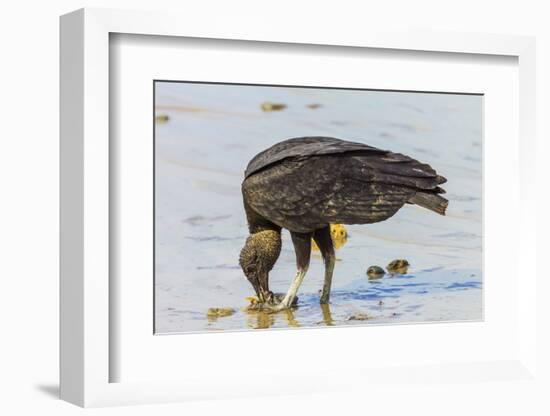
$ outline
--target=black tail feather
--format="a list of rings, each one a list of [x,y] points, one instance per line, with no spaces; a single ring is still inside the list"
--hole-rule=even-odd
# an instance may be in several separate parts
[[[409,199],[408,202],[425,208],[435,212],[441,215],[445,215],[446,209],[448,205],[448,200],[435,193],[417,192],[414,196]]]

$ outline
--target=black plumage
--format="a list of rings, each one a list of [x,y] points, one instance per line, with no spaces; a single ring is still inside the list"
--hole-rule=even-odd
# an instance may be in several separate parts
[[[328,137],[304,137],[285,140],[260,153],[251,160],[246,170],[242,188],[244,204],[249,226],[250,236],[241,254],[241,266],[262,300],[267,303],[272,297],[268,287],[268,274],[277,259],[263,253],[268,245],[280,245],[280,229],[285,228],[290,231],[297,255],[298,271],[294,284],[298,280],[298,288],[309,263],[310,242],[313,237],[320,247],[328,270],[334,267],[334,252],[327,226],[332,223],[353,224],[367,224],[386,220],[395,214],[405,203],[416,204],[444,215],[448,201],[439,195],[444,192],[440,185],[447,181],[431,167],[405,155],[375,148],[361,143],[356,143]],[[274,308],[279,309],[290,306],[296,295],[292,286],[282,304]],[[332,269],[329,276],[325,275],[325,289],[328,281],[328,289],[323,291],[321,302],[328,302]],[[262,244],[256,236],[262,236]]]

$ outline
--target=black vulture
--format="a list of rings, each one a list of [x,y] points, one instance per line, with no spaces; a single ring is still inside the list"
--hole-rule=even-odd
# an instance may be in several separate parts
[[[250,234],[240,254],[239,261],[245,275],[252,285],[261,303],[267,308],[275,311],[288,308],[292,305],[309,265],[312,239],[316,242],[324,259],[325,273],[320,299],[321,304],[328,303],[335,260],[334,250],[330,234],[329,224],[367,224],[383,221],[391,217],[406,203],[415,204],[444,215],[449,201],[439,195],[445,192],[439,185],[445,183],[446,179],[429,166],[407,156],[362,144],[329,137],[301,137],[281,141],[255,156],[248,164],[242,184],[243,200]],[[289,229],[296,255],[297,273],[286,295],[279,304],[269,288],[269,273],[281,253],[281,228]]]

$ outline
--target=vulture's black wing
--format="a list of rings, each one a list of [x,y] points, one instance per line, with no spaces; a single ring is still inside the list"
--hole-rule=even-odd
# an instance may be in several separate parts
[[[245,178],[275,163],[291,157],[302,157],[331,154],[337,154],[349,152],[354,152],[385,153],[387,152],[364,144],[328,137],[299,137],[282,141],[263,151],[256,155],[249,163],[245,172]]]
[[[295,148],[288,147],[289,141],[285,141],[273,159],[265,158],[265,164],[255,164],[256,169],[249,173],[242,186],[243,196],[246,204],[262,217],[280,226],[296,232],[309,232],[331,223],[360,224],[379,222],[391,217],[407,202],[420,205],[443,214],[448,202],[437,194],[445,192],[438,186],[446,181],[429,166],[407,156],[377,149],[369,146],[332,139],[318,138],[292,139],[299,148],[311,146],[315,154],[299,154]],[[327,152],[335,146],[342,146],[349,150]]]

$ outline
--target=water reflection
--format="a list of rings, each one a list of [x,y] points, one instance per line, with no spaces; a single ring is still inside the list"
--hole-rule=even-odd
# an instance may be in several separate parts
[[[331,312],[329,304],[321,304],[320,306],[321,308],[323,320],[326,326],[332,326],[334,325],[334,321],[333,321]]]
[[[283,310],[282,313],[284,319],[289,327],[298,327],[300,326],[298,322],[295,318],[295,316],[292,310]]]
[[[288,327],[300,327],[300,325],[296,318],[293,310],[286,310],[276,313],[260,310],[253,310],[246,308],[243,310],[245,313],[245,323],[248,328],[257,329],[267,329],[277,325],[277,323],[284,323]]]
[[[297,308],[286,310],[276,313],[259,310],[243,309],[246,326],[253,329],[266,329],[277,326],[282,326],[292,328],[297,328],[302,326],[296,316],[300,308]],[[323,324],[327,326],[333,326],[336,324],[333,318],[330,306],[329,304],[319,304],[322,320],[316,324]],[[307,307],[312,305],[303,305],[304,309],[308,309],[309,312],[315,312],[316,307],[310,308]]]
[[[245,323],[248,328],[257,329],[265,329],[269,328],[273,326],[275,322],[275,318],[274,314],[271,314],[264,311],[255,310],[255,311],[247,309],[245,312]]]

